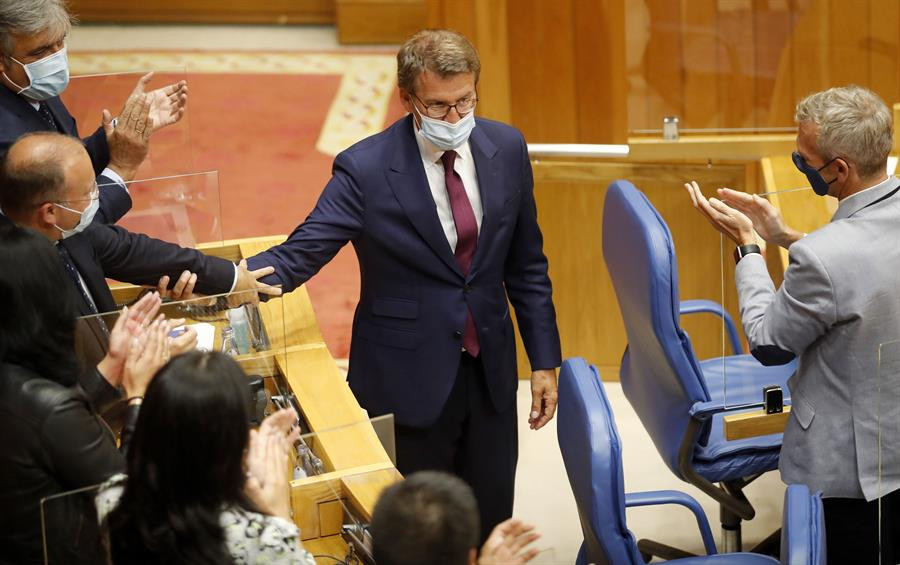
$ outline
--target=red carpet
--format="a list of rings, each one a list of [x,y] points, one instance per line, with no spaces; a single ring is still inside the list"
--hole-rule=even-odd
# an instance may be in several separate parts
[[[222,238],[227,239],[288,233],[307,216],[330,175],[332,157],[319,152],[314,148],[331,103],[340,84],[340,76],[273,74],[190,74],[188,111],[183,122],[155,134],[151,142],[151,154],[137,178],[148,178],[217,170],[221,224],[217,224],[216,197],[209,189],[205,200],[197,198],[197,189],[214,179],[211,175],[161,181],[133,190],[136,214],[121,221],[124,226],[185,244]],[[348,356],[352,317],[359,290],[358,265],[349,245],[307,285],[326,341],[335,358]],[[99,125],[101,109],[106,107],[116,115],[136,81],[136,74],[113,77],[75,79],[63,98],[85,135]],[[177,234],[178,219],[171,215],[141,216],[140,210],[150,207],[155,193],[165,193],[170,202],[184,192],[188,197],[179,211],[183,218],[186,209],[194,233]],[[404,114],[396,95],[392,96],[385,126]],[[157,75],[151,85],[157,87],[179,79],[182,75]]]

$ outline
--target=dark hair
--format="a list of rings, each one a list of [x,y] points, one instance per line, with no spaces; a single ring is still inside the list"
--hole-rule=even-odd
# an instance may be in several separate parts
[[[57,251],[47,238],[37,233],[0,220],[0,322],[0,361],[29,368],[43,377],[67,386],[75,383],[80,367],[74,351],[75,322],[77,314],[72,284],[65,273]]]
[[[424,471],[411,474],[403,481],[387,488],[380,497],[374,510],[371,525],[374,557],[378,565],[414,565],[424,563],[435,565],[466,565],[470,550],[477,547],[479,536],[479,518],[476,501],[470,487],[459,478],[444,472]]]
[[[166,563],[232,563],[219,520],[223,507],[236,505],[252,511],[257,511],[244,493],[245,475],[242,456],[248,443],[249,390],[244,372],[235,360],[221,353],[195,351],[176,357],[162,367],[147,389],[127,456],[128,478],[120,502],[107,518],[111,562],[119,564]]]
[[[33,208],[43,203],[61,199],[65,183],[65,163],[71,152],[73,142],[81,144],[79,140],[54,132],[31,132],[23,135],[16,140],[3,156],[0,166],[0,204],[5,214],[14,219],[18,219]],[[40,150],[14,159],[10,158],[10,154],[15,152],[16,145],[29,138],[39,137],[55,142],[41,145]]]

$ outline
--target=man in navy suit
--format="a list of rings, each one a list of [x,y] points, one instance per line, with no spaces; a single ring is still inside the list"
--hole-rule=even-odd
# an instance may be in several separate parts
[[[40,131],[54,131],[79,138],[77,124],[59,97],[68,84],[68,65],[65,41],[71,27],[70,17],[62,0],[17,0],[0,2],[0,80],[5,88],[0,88],[0,152],[6,151],[15,140],[25,133]],[[97,221],[113,224],[131,208],[131,199],[122,182],[132,180],[146,153],[146,144],[141,136],[178,121],[183,114],[187,93],[186,83],[182,81],[145,94],[150,102],[149,117],[135,128],[117,128],[109,112],[104,110],[101,125],[93,134],[83,139],[102,190]],[[148,74],[140,79],[128,102],[143,94],[152,74]],[[131,135],[136,128],[138,136]]]
[[[514,334],[508,304],[512,302],[531,366],[532,407],[528,420],[532,429],[543,427],[555,413],[560,345],[540,229],[537,222],[530,163],[524,138],[514,127],[474,116],[480,65],[475,48],[460,33],[428,29],[411,37],[398,52],[398,80],[402,102],[410,114],[376,135],[359,142],[335,157],[332,177],[311,214],[284,243],[247,260],[251,270],[274,265],[275,274],[262,280],[290,291],[314,275],[346,242],[352,242],[361,266],[361,295],[354,317],[348,385],[371,416],[394,413],[397,423],[397,464],[404,474],[427,469],[451,471],[470,483],[480,504],[482,541],[494,526],[511,516],[517,455],[516,391],[518,385]]]

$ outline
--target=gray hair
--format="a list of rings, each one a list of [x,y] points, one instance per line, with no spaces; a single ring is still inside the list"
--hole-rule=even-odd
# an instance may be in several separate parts
[[[452,30],[428,29],[419,32],[410,37],[401,47],[397,55],[398,77],[398,86],[409,92],[415,92],[415,82],[421,73],[427,70],[435,73],[442,78],[461,73],[473,73],[477,85],[480,72],[480,63],[476,49],[465,36]]]
[[[12,34],[25,35],[33,35],[48,29],[58,32],[58,37],[63,37],[68,34],[71,28],[72,19],[68,12],[65,0],[0,0],[0,55],[7,57],[11,55],[14,48]]]
[[[807,96],[796,107],[795,120],[799,123],[809,122],[819,126],[816,144],[819,154],[826,162],[838,157],[846,159],[857,166],[860,178],[869,178],[885,171],[887,158],[892,148],[893,126],[891,113],[880,97],[868,89],[854,85],[836,87]]]

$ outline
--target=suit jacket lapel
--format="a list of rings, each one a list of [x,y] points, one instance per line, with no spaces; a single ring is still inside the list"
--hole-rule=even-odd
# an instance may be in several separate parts
[[[23,121],[29,123],[34,128],[39,131],[47,130],[47,126],[37,111],[21,96],[16,94],[4,86],[0,86],[0,105],[12,112]]]
[[[58,96],[44,101],[54,119],[58,128],[62,129],[62,133],[77,137],[77,132],[73,131],[69,126],[71,122],[63,108],[61,100]]]
[[[488,243],[493,239],[499,222],[503,207],[504,193],[502,189],[503,181],[500,166],[500,160],[495,158],[497,153],[497,148],[484,133],[481,129],[475,126],[470,137],[470,145],[475,165],[483,211],[483,218],[477,246],[470,273],[470,278],[475,274],[489,247]]]
[[[440,222],[422,162],[421,155],[414,138],[412,119],[411,115],[396,125],[395,134],[399,142],[387,172],[387,176],[390,186],[405,212],[419,234],[440,258],[455,272],[462,276],[460,268],[452,252]]]

